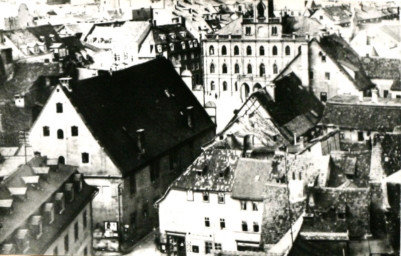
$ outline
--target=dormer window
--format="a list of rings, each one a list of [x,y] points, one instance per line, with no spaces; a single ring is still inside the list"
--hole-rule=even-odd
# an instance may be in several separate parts
[[[174,43],[170,43],[169,47],[170,45],[170,50],[173,51],[174,51]]]
[[[56,103],[56,113],[63,113],[63,104],[61,103]]]
[[[193,45],[192,41],[189,41],[188,44],[189,44],[189,48],[192,48],[193,46]]]
[[[181,41],[181,48],[184,50],[186,48],[184,40],[182,43]]]
[[[46,224],[50,224],[53,223],[54,219],[54,204],[52,203],[46,203],[44,207],[44,219]]]
[[[158,53],[162,53],[162,45],[157,45],[157,51]]]
[[[24,254],[29,250],[29,244],[28,233],[28,229],[19,229],[16,234],[16,240],[17,248],[19,253]]]
[[[198,46],[197,41],[195,39],[193,42],[193,46],[196,47]]]
[[[176,38],[176,34],[174,33],[170,33],[169,35],[171,39],[175,39]]]
[[[66,183],[65,186],[65,190],[66,198],[68,202],[72,202],[74,199],[74,191],[73,184],[71,183]]]
[[[56,210],[58,214],[62,214],[64,212],[65,208],[65,203],[64,194],[61,192],[57,193],[56,192],[55,198],[56,206]]]
[[[181,38],[182,37],[186,37],[186,32],[184,31],[180,31]]]
[[[42,233],[42,217],[38,215],[36,215],[32,217],[31,222],[31,232],[32,236],[36,239],[39,239],[41,237]]]
[[[160,34],[159,36],[160,40],[166,40],[166,35],[164,34]]]

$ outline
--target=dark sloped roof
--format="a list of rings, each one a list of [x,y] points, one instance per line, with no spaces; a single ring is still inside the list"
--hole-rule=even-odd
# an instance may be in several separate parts
[[[351,103],[347,103],[347,104],[328,101],[322,118],[321,123],[326,125],[333,124],[342,128],[372,131],[387,131],[391,132],[397,126],[401,125],[401,102],[393,105],[373,104],[358,104],[357,98]]]
[[[208,115],[184,82],[176,72],[170,61],[163,58],[158,58],[151,61],[119,71],[114,72],[110,75],[105,75],[79,81],[73,86],[73,92],[64,91],[83,118],[87,125],[122,173],[127,174],[145,164],[152,159],[206,131],[213,131],[215,126]],[[137,137],[136,130],[145,128],[145,154],[141,155],[137,145]],[[188,106],[193,106],[193,128],[188,127],[187,116],[187,110]]]
[[[232,197],[234,198],[250,200],[263,200],[263,194],[265,183],[271,180],[272,176],[272,161],[249,159],[245,158],[241,158],[238,162],[235,172],[235,176],[234,183],[232,189]]]
[[[30,27],[26,28],[27,30],[39,39],[40,39],[40,36],[44,36],[47,47],[49,47],[51,44],[56,42],[59,43],[61,42],[61,39],[56,31],[52,25],[42,25],[40,26]],[[52,41],[51,36],[50,38],[51,33],[54,37],[54,41]]]
[[[368,77],[372,79],[372,78],[383,79],[400,79],[401,61],[401,60],[397,59],[379,58],[362,57],[362,63]]]
[[[331,34],[321,38],[319,44],[324,51],[331,57],[339,67],[342,72],[348,76],[351,81],[353,81],[358,90],[364,90],[373,88],[374,84],[370,81],[365,72],[362,64],[359,57],[358,53],[354,51],[350,45],[341,37],[336,34]],[[344,69],[342,65],[352,66],[358,69],[357,74],[355,78],[351,77],[348,72]]]
[[[172,188],[182,189],[186,190],[205,191],[227,192],[231,191],[234,178],[234,171],[239,157],[234,150],[213,149],[209,149],[204,152],[188,167],[187,171],[174,181]]]
[[[333,5],[331,6],[327,6],[322,8],[329,16],[333,21],[337,21],[342,23],[345,22],[350,22],[351,18],[351,11],[349,6],[347,5]]]
[[[186,27],[180,24],[170,24],[168,25],[154,26],[152,27],[152,31],[154,38],[156,44],[162,44],[178,42],[188,40],[192,40],[196,38],[186,29]],[[160,34],[164,34],[166,38],[166,40],[161,40],[159,36]],[[169,35],[169,33],[174,33],[176,37],[173,40]],[[186,33],[185,37],[181,36],[180,31],[185,31]]]
[[[385,134],[380,140],[382,149],[381,156],[381,163],[386,175],[388,176],[400,170],[401,170],[401,135],[399,134]]]
[[[395,79],[390,89],[393,91],[401,91],[401,81],[400,79],[396,79],[396,81]]]

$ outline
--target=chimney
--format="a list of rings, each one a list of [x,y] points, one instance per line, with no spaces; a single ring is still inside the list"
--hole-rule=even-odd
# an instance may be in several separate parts
[[[62,77],[64,78],[60,78],[59,81],[62,87],[63,86],[65,88],[70,92],[72,92],[71,82],[72,78],[70,77]]]
[[[74,199],[74,191],[73,184],[71,183],[66,183],[65,186],[65,190],[64,188],[65,193],[65,197],[68,202],[72,202]]]
[[[194,117],[193,111],[194,113],[193,108],[194,110],[193,106],[188,106],[186,110],[187,110],[187,124],[189,128],[193,128],[194,124],[194,120],[193,115]]]
[[[35,239],[39,239],[41,237],[42,233],[42,216],[38,215],[34,215],[31,219],[30,228],[32,238],[33,236]]]
[[[64,212],[65,206],[64,194],[62,192],[58,192],[57,194],[56,192],[55,199],[56,211],[58,214],[62,214]]]
[[[377,103],[378,103],[378,91],[375,87],[373,90],[372,88],[372,102]]]
[[[246,157],[247,150],[249,149],[249,146],[251,142],[250,139],[251,139],[250,136],[252,136],[248,134],[244,136],[243,141],[243,146],[242,157]]]
[[[83,187],[82,174],[79,173],[74,175],[74,187],[77,192],[80,192],[81,191]]]
[[[140,153],[140,154],[144,154],[145,152],[145,130],[143,129],[139,129],[136,131],[137,135],[137,146]]]

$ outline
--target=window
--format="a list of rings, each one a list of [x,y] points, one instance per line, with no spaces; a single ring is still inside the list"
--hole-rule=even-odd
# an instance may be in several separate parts
[[[228,65],[224,64],[222,66],[222,73],[225,74],[227,73],[227,66]]]
[[[239,47],[238,46],[234,46],[234,55],[239,55]]]
[[[259,54],[260,56],[264,56],[265,55],[265,51],[263,46],[260,46],[259,50]]]
[[[53,250],[53,255],[58,255],[58,247],[56,246]]]
[[[239,65],[237,62],[234,66],[234,73],[237,74],[241,71],[239,69]]]
[[[199,253],[199,247],[200,246],[194,245],[192,247],[192,252],[195,253]]]
[[[320,95],[320,99],[322,102],[326,102],[327,100],[327,93],[325,92],[321,92]]]
[[[222,250],[222,244],[220,243],[215,243],[215,250]]]
[[[56,103],[56,113],[63,113],[63,104],[61,103]]]
[[[278,69],[277,64],[273,64],[273,74],[277,74],[278,73]]]
[[[290,47],[288,46],[286,46],[285,49],[285,53],[286,55],[290,55],[291,53]]]
[[[326,80],[330,80],[330,73],[328,72],[325,73],[325,78]]]
[[[58,131],[57,129],[57,138],[59,139],[63,139],[64,137],[64,135],[63,130],[59,129]]]
[[[277,32],[277,28],[278,27],[274,26],[272,28],[272,35],[277,35],[278,33]]]
[[[255,232],[259,232],[259,226],[257,222],[253,222],[253,231]]]
[[[64,245],[65,255],[69,250],[69,238],[68,233],[66,236],[65,234],[64,241]]]
[[[170,43],[170,50],[173,51],[174,51],[174,43]]]
[[[262,62],[262,64],[260,64],[259,69],[259,75],[261,76],[265,75],[265,66]]]
[[[309,75],[310,79],[314,79],[314,72],[313,71],[309,71]]]
[[[222,218],[220,220],[220,227],[221,229],[225,229],[226,225],[225,224],[225,220],[226,219]]]
[[[364,136],[363,131],[358,131],[358,141],[364,141]]]
[[[215,47],[211,46],[209,48],[209,55],[214,55],[214,48]]]
[[[135,174],[132,174],[130,177],[130,192],[131,194],[136,192],[136,179]]]
[[[209,202],[209,192],[205,192],[207,191],[203,192],[203,201],[205,202]]]
[[[321,14],[319,17],[320,20],[323,20],[323,16]]]
[[[227,86],[228,88],[227,83],[225,80],[223,83],[223,91],[227,91]]]
[[[74,227],[74,237],[75,241],[77,241],[79,237],[79,229],[78,222],[75,222]]]
[[[151,163],[150,170],[150,179],[153,184],[159,177],[160,171],[160,162],[158,158],[157,160],[156,160]]]
[[[250,64],[248,64],[247,68],[247,72],[248,74],[252,74],[252,65]]]
[[[224,193],[218,193],[218,203],[220,204],[224,204],[225,202],[225,197]]]
[[[248,231],[248,226],[246,221],[242,221],[242,231]]]
[[[246,201],[240,201],[241,206],[241,210],[246,210],[247,208]]]
[[[246,51],[246,52],[248,56],[251,55],[252,55],[252,50],[251,46],[247,46]]]
[[[78,127],[76,126],[72,126],[71,129],[71,136],[78,136]]]
[[[276,46],[273,46],[272,51],[272,55],[275,56],[278,54],[278,50]]]
[[[87,227],[87,213],[86,209],[83,213],[83,228],[86,229]]]
[[[340,213],[337,214],[339,219],[345,219],[346,215],[345,217],[345,213],[338,212]]]
[[[215,84],[213,80],[210,85],[210,90],[213,91],[215,90]]]
[[[210,73],[215,73],[215,66],[212,62],[210,65]]]
[[[226,46],[223,45],[221,50],[221,54],[223,55],[227,55],[227,50]]]
[[[206,242],[205,243],[205,252],[206,254],[210,254],[213,249],[213,245],[212,242],[208,241]]]
[[[371,40],[370,36],[367,36],[366,39],[366,45],[371,45],[371,41],[370,38]]]
[[[43,129],[43,136],[50,136],[50,130],[48,126],[44,126]]]
[[[252,202],[252,207],[253,211],[258,211],[258,206],[257,202]]]
[[[210,221],[209,217],[205,217],[204,222],[205,220],[205,227],[210,227]]]
[[[89,163],[89,154],[85,152],[81,154],[82,163]]]
[[[88,255],[88,249],[89,248],[85,247],[83,252],[84,256]]]
[[[327,56],[323,55],[321,57],[322,62],[326,62],[326,57]]]
[[[383,97],[386,98],[388,97],[389,91],[388,90],[384,90],[383,93]]]
[[[193,190],[187,190],[187,200],[189,201],[193,201],[194,199],[194,195]]]
[[[401,99],[401,95],[396,95],[396,99]]]
[[[245,30],[245,34],[247,35],[251,35],[251,27],[246,27]]]
[[[181,42],[181,47],[184,51],[186,47],[185,42]]]

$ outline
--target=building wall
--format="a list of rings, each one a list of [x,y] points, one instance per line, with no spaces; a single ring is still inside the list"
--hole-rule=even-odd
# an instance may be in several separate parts
[[[130,238],[135,240],[150,232],[152,228],[156,228],[159,220],[157,209],[154,208],[154,204],[165,192],[169,186],[193,161],[200,153],[201,146],[214,137],[214,131],[210,131],[200,135],[191,141],[185,143],[177,148],[170,151],[160,157],[148,166],[146,166],[125,178],[122,193],[122,201],[124,202],[122,210],[122,219],[123,225],[129,225]],[[151,171],[153,165],[159,163],[159,174],[156,178],[152,180]],[[170,156],[175,156],[175,168],[171,168],[170,163],[174,159]],[[135,182],[136,190],[133,192],[131,188],[133,186],[132,182]],[[135,176],[134,180],[131,175]]]
[[[327,98],[329,99],[335,95],[342,94],[359,95],[359,91],[355,87],[354,83],[343,73],[330,57],[326,55],[317,42],[314,41],[310,44],[309,53],[310,71],[313,72],[313,79],[310,75],[310,85],[316,97],[320,99],[322,93],[327,93]],[[327,57],[325,63],[322,59],[321,53],[322,54]],[[330,79],[326,79],[326,73],[329,73]]]
[[[387,97],[389,98],[391,97],[390,93],[390,89],[394,81],[393,79],[371,79],[372,83],[376,84],[379,91],[379,93],[380,97],[384,97],[385,91],[387,91]]]
[[[55,241],[49,246],[47,250],[44,254],[47,255],[53,255],[57,247],[58,255],[93,255],[92,246],[92,236],[91,205],[92,204],[88,203],[70,224],[66,229],[60,231],[59,235]],[[75,240],[74,227],[75,223],[78,223],[78,238]],[[68,233],[68,251],[65,250],[64,243],[64,239]],[[85,229],[83,222],[84,214],[85,210],[87,215],[87,225]]]
[[[186,234],[187,251],[187,255],[200,255],[195,253],[191,253],[191,246],[195,245],[199,246],[201,256],[205,254],[205,242],[208,241],[215,243],[221,243],[223,251],[237,251],[237,247],[236,240],[255,242],[260,242],[260,227],[258,232],[253,232],[253,221],[261,225],[263,209],[263,202],[256,202],[258,205],[258,211],[253,211],[251,202],[247,201],[247,210],[241,210],[241,204],[239,200],[233,199],[229,193],[225,193],[225,204],[218,204],[218,194],[215,192],[210,192],[209,197],[209,202],[203,202],[202,193],[194,190],[194,201],[187,200],[187,191],[171,189],[159,206],[160,231],[163,236],[171,232],[181,232]],[[242,221],[248,222],[248,232],[242,231]],[[220,219],[225,218],[225,229],[220,229]],[[210,221],[210,227],[205,227],[205,217],[208,217]]]

